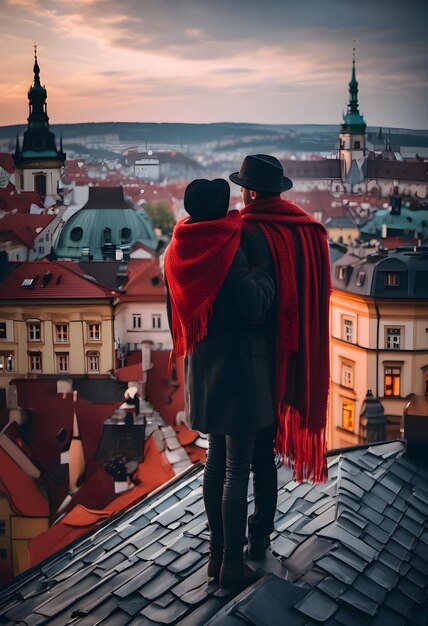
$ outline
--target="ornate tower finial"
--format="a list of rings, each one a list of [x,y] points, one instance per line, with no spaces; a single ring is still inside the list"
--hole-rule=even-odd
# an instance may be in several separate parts
[[[40,85],[40,69],[38,64],[37,53],[37,43],[33,41],[34,55],[34,65],[33,69],[34,75],[34,84],[36,85]]]

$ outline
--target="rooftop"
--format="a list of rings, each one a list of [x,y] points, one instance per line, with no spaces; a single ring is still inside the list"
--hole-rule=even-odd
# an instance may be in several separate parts
[[[208,532],[202,497],[202,468],[197,465],[174,479],[129,510],[120,513],[1,588],[0,623],[93,625],[97,623],[124,625],[179,624],[183,626],[208,624],[236,625],[242,623],[303,626],[355,626],[370,625],[425,626],[428,607],[428,468],[405,457],[402,441],[343,450],[329,463],[329,483],[315,486],[295,483],[289,470],[280,468],[277,515],[270,553],[260,565],[262,578],[238,597],[206,582],[206,566],[208,551]]]

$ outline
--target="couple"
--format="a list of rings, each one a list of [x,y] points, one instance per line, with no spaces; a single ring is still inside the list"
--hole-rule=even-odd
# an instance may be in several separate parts
[[[192,428],[209,434],[209,445],[204,473],[203,494],[210,532],[209,578],[215,579],[224,588],[239,590],[254,580],[243,559],[247,521],[247,493],[249,474],[253,470],[255,510],[248,520],[248,556],[256,561],[264,558],[274,526],[277,492],[275,453],[294,469],[294,479],[318,482],[326,480],[325,431],[329,374],[328,333],[330,282],[329,252],[325,228],[294,203],[281,199],[280,193],[293,187],[291,180],[285,177],[281,163],[273,156],[261,154],[246,156],[239,172],[230,175],[230,180],[240,186],[245,207],[242,211],[228,210],[230,189],[226,180],[195,180],[185,189],[184,206],[190,216],[177,223],[165,255],[165,273],[168,311],[173,343],[172,355],[186,355],[186,410]]]

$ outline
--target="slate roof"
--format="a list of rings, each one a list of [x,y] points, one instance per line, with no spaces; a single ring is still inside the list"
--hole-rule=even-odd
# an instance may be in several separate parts
[[[109,520],[97,529],[11,581],[0,590],[0,624],[54,625],[75,624],[79,626],[99,624],[131,625],[176,624],[180,626],[258,624],[309,626],[324,624],[328,626],[426,626],[428,620],[428,469],[404,456],[404,444],[399,441],[344,450],[329,463],[329,483],[315,486],[293,482],[291,471],[280,468],[277,515],[270,554],[260,565],[265,575],[238,597],[206,582],[208,535],[202,496],[202,469],[199,464],[177,477],[139,504]]]
[[[339,159],[300,160],[284,160],[283,158],[282,163],[285,174],[292,179],[313,179],[317,178],[322,179],[341,179],[340,163]]]
[[[369,159],[367,163],[366,179],[384,179],[391,180],[396,179],[400,181],[413,181],[423,183],[428,183],[428,163],[421,161],[395,161],[387,160]]]

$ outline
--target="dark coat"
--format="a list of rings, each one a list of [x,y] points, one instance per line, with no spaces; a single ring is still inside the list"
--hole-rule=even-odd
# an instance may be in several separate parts
[[[275,289],[274,282],[268,273],[259,268],[249,269],[243,249],[238,249],[225,281],[214,304],[212,317],[207,326],[207,336],[196,344],[195,351],[188,356],[185,363],[185,376],[186,414],[192,428],[205,433],[237,435],[241,432],[253,432],[274,423],[274,415],[272,387],[272,359],[268,352],[264,325],[265,315],[274,300]]]

